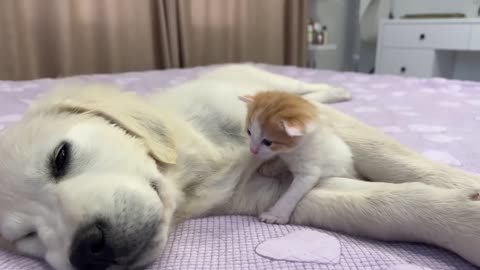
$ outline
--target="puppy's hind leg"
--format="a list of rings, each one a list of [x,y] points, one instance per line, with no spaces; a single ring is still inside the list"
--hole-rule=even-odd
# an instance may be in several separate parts
[[[479,190],[470,188],[462,189],[447,189],[435,187],[416,182],[397,184],[359,181],[342,178],[332,178],[325,181],[306,195],[299,203],[291,217],[291,222],[295,224],[310,225],[356,235],[371,237],[378,240],[399,241],[408,241],[432,244],[451,250],[475,265],[480,267],[480,258],[477,253],[480,248],[480,211]]]
[[[336,103],[351,100],[352,96],[346,89],[332,86],[327,84],[319,83],[309,83],[285,76],[268,72],[268,71],[257,69],[254,74],[257,76],[257,80],[263,80],[272,85],[268,88],[286,91],[294,94],[301,95],[309,100],[327,104],[328,103]]]
[[[202,76],[203,79],[218,81],[223,81],[236,86],[256,91],[269,90],[280,90],[289,92],[295,94],[301,95],[310,100],[322,103],[332,103],[351,100],[351,94],[343,88],[334,87],[328,84],[314,83],[309,83],[285,76],[273,73],[257,67],[249,65],[230,65],[215,70]]]

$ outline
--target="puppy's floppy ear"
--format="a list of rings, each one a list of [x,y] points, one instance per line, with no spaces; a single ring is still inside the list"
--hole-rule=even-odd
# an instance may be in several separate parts
[[[141,98],[133,93],[120,91],[114,87],[103,85],[90,85],[88,86],[63,86],[53,91],[50,98],[47,97],[44,102],[39,105],[44,109],[53,110],[58,112],[77,113],[88,113],[102,118],[114,125],[121,128],[131,135],[142,140],[148,149],[151,156],[158,162],[169,164],[175,164],[177,156],[176,147],[169,128],[169,118],[160,111],[156,110],[155,107],[146,100]]]

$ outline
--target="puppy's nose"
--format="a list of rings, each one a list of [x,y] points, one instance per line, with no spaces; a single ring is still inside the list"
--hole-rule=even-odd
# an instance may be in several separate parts
[[[104,270],[115,263],[114,258],[115,260],[113,249],[108,244],[107,239],[106,241],[105,227],[102,223],[96,222],[82,228],[75,233],[70,252],[70,262],[77,270],[85,270],[89,269],[94,270]]]

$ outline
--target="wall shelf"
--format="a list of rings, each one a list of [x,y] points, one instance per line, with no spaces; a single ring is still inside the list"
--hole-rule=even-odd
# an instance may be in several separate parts
[[[337,45],[335,44],[319,45],[309,44],[308,46],[308,50],[313,51],[333,50],[337,49]]]

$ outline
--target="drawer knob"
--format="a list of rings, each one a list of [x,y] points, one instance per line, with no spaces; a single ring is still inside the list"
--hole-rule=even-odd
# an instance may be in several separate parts
[[[404,66],[400,68],[400,71],[402,74],[406,72],[406,70],[407,70],[405,66]]]
[[[420,40],[424,40],[426,37],[427,36],[423,33],[421,34],[420,34],[419,38]]]

